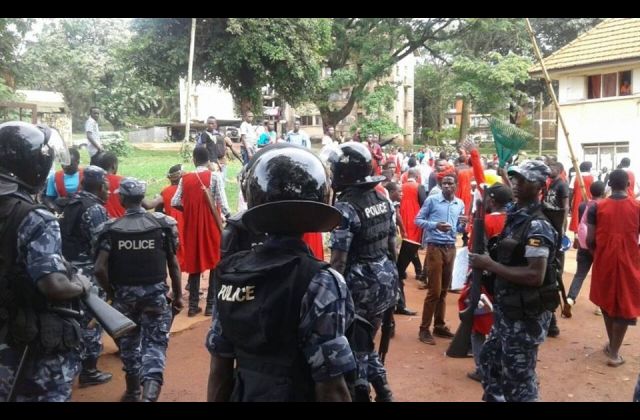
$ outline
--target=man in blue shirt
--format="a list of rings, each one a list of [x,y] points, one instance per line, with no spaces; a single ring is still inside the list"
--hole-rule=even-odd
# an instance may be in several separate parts
[[[288,143],[308,148],[311,148],[311,144],[309,136],[305,132],[300,130],[300,120],[296,119],[294,123],[294,129],[287,134],[285,140]]]
[[[80,189],[82,171],[79,167],[80,157],[78,150],[74,148],[69,148],[70,164],[65,166],[60,170],[51,174],[48,178],[43,202],[51,210],[61,213],[66,202],[72,195]]]
[[[415,224],[424,229],[423,242],[427,249],[428,291],[424,303],[419,334],[420,341],[426,344],[435,345],[435,341],[430,331],[431,322],[433,317],[434,323],[433,335],[445,338],[452,338],[454,335],[445,324],[445,309],[447,292],[451,283],[453,268],[456,252],[455,246],[456,232],[462,232],[466,220],[463,201],[454,196],[457,185],[457,178],[454,172],[444,172],[439,175],[442,191],[427,198],[415,219]]]

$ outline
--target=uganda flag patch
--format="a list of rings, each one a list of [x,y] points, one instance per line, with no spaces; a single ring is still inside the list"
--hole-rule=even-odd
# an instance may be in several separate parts
[[[541,240],[539,239],[534,238],[530,238],[528,241],[527,245],[535,247],[540,247],[541,244]]]

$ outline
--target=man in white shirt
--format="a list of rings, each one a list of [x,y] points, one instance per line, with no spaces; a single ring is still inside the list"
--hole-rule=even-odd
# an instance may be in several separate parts
[[[241,151],[243,160],[243,164],[246,165],[254,154],[256,147],[256,142],[257,138],[256,129],[252,124],[254,115],[251,111],[247,111],[244,116],[244,120],[240,126],[240,137],[242,146]]]
[[[334,127],[328,127],[322,139],[322,146],[325,146],[334,142],[339,143],[337,139],[336,141],[335,135],[335,131]]]
[[[97,165],[98,163],[96,160],[98,154],[104,151],[100,137],[98,122],[100,114],[99,108],[95,107],[90,107],[90,115],[85,124],[85,130],[88,141],[87,147],[90,158],[90,165]]]

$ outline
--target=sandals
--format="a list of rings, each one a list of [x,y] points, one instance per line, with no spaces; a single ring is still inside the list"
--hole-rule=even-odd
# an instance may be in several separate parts
[[[618,358],[616,359],[611,359],[611,358],[607,361],[607,365],[611,367],[617,367],[625,363],[625,360],[621,357],[623,356],[618,356]]]
[[[611,356],[610,346],[608,342],[604,347],[603,349],[603,353],[607,356],[608,360],[606,362],[608,366],[613,367],[617,367],[625,363],[625,361],[622,356],[619,355],[617,359],[613,359]]]

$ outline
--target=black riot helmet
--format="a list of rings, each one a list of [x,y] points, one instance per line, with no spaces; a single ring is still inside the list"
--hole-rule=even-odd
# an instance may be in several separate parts
[[[330,167],[332,173],[333,187],[337,192],[351,186],[372,187],[385,179],[383,176],[371,176],[372,170],[372,156],[368,148],[363,143],[351,141],[333,147],[329,147],[322,151],[321,157]]]
[[[37,193],[44,185],[55,158],[63,165],[69,165],[70,161],[69,153],[64,141],[58,132],[43,125],[35,125],[19,121],[11,121],[0,125],[0,179],[24,187],[31,193]]]
[[[340,212],[327,204],[330,196],[330,181],[325,167],[320,159],[306,148],[290,145],[277,147],[273,145],[264,149],[260,155],[256,155],[247,170],[243,185],[248,208],[242,219],[245,226],[255,233],[297,234],[307,232],[318,232],[329,231],[339,223],[341,216]]]

